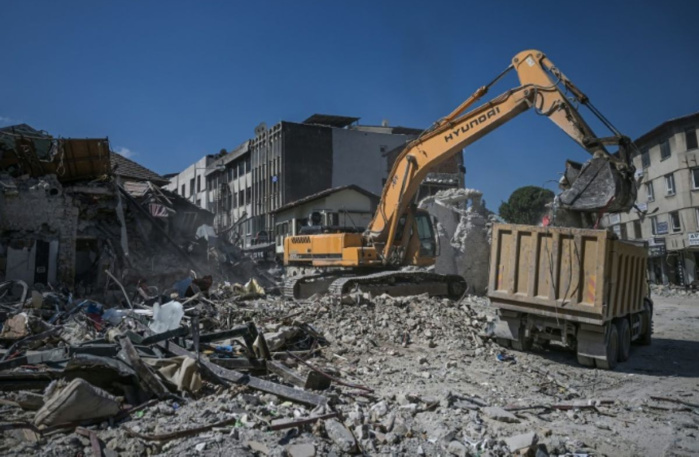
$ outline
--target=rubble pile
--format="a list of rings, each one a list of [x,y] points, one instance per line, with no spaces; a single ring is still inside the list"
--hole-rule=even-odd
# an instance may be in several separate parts
[[[95,301],[75,300],[58,292],[31,291],[15,283],[0,289],[4,318],[0,370],[1,454],[6,455],[192,455],[197,454],[297,456],[362,454],[369,455],[538,455],[603,454],[585,442],[595,437],[589,432],[552,431],[546,422],[561,421],[604,431],[616,426],[610,418],[647,404],[623,405],[613,400],[595,398],[595,389],[622,387],[626,379],[598,379],[595,371],[573,375],[552,365],[527,363],[534,355],[505,351],[490,340],[489,329],[495,315],[486,298],[469,295],[457,301],[421,296],[402,297],[372,296],[358,291],[339,298],[325,295],[295,302],[271,295],[255,279],[244,284],[214,283],[204,290],[191,281],[181,296],[173,286],[172,296],[135,299],[131,308],[108,308]]]
[[[652,295],[655,295],[665,297],[699,297],[699,282],[695,281],[696,285],[694,283],[687,287],[671,285],[651,284],[650,286]]]

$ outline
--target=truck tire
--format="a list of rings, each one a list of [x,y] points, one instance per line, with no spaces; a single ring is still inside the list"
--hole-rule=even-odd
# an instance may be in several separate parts
[[[653,328],[652,315],[652,307],[651,303],[645,299],[641,319],[643,328],[645,329],[643,333],[639,336],[637,340],[639,345],[650,345],[652,341],[652,332]]]
[[[610,322],[608,327],[605,344],[606,346],[606,354],[603,359],[595,358],[595,363],[597,368],[602,369],[612,370],[617,366],[619,355],[619,336],[617,326]]]
[[[631,336],[631,332],[628,318],[625,317],[620,319],[616,320],[615,324],[617,328],[619,339],[618,361],[623,362],[628,360],[630,356]]]

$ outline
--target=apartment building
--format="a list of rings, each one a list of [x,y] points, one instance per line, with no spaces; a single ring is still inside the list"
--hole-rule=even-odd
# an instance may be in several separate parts
[[[350,185],[354,185],[375,194],[380,194],[387,175],[387,153],[401,147],[421,133],[419,129],[389,126],[386,121],[380,126],[360,125],[356,117],[315,114],[300,123],[283,121],[269,127],[261,123],[255,130],[255,137],[243,143],[228,154],[210,163],[206,172],[210,209],[216,213],[216,231],[228,233],[231,240],[241,240],[244,246],[270,240],[274,227],[274,211],[283,206],[327,189]],[[460,154],[453,171],[462,175],[460,182],[463,186],[463,166]]]
[[[187,199],[187,200],[203,209],[211,210],[208,204],[209,198],[206,180],[206,174],[207,168],[215,159],[215,155],[206,155],[179,173],[168,175],[170,182],[163,187],[167,190],[171,191]]]
[[[624,214],[605,215],[604,223],[615,231],[621,239],[647,241],[649,248],[649,277],[655,283],[687,285],[699,278],[699,153],[698,142],[699,112],[667,121],[638,138],[635,142],[639,150],[632,158],[640,181],[636,209]]]

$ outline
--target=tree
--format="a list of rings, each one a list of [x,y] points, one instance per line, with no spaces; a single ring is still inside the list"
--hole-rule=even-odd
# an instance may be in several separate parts
[[[535,186],[526,186],[517,189],[512,193],[507,202],[502,202],[499,208],[499,214],[503,219],[509,223],[536,225],[540,223],[543,216],[547,210],[546,205],[552,202],[555,195],[551,190]]]

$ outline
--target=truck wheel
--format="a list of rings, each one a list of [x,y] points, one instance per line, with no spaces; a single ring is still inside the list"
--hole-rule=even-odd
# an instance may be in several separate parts
[[[627,361],[630,355],[631,335],[630,327],[628,318],[622,318],[615,322],[617,329],[619,337],[619,356],[618,360],[621,362]]]
[[[602,369],[613,370],[616,366],[618,362],[619,352],[619,339],[617,326],[610,322],[608,325],[606,340],[606,354],[604,359],[595,358],[595,363],[597,368]]]
[[[653,325],[652,318],[652,307],[647,300],[644,303],[644,308],[641,315],[642,325],[645,330],[639,337],[637,340],[640,345],[651,345]]]
[[[577,356],[577,360],[580,365],[587,367],[593,367],[595,366],[595,362],[593,358],[591,357],[585,356],[578,353]]]

